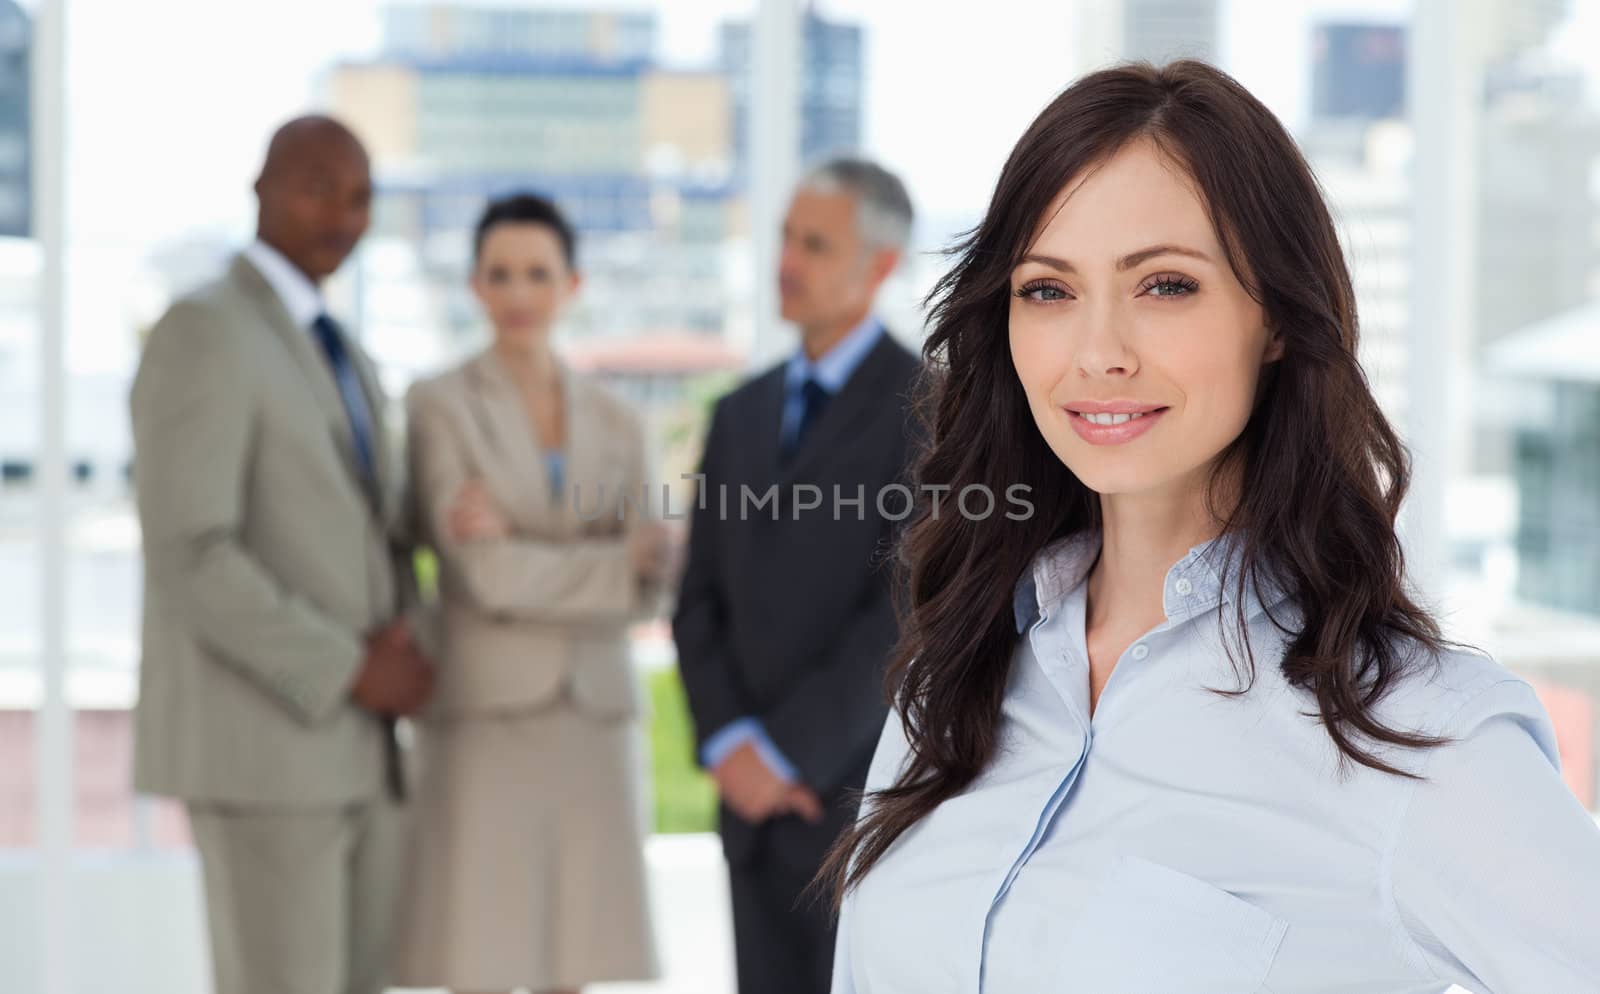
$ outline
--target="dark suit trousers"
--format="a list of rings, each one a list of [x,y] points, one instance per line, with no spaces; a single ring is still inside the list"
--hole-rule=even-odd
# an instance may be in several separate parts
[[[835,933],[829,899],[808,890],[819,864],[811,859],[796,861],[770,846],[760,846],[746,862],[729,865],[735,936],[738,994],[827,994],[830,986]]]
[[[865,779],[868,756],[849,777],[849,785],[824,798],[825,821],[813,826],[794,816],[785,816],[751,829],[725,809],[721,812],[723,836],[728,857],[734,924],[739,994],[829,994],[836,932],[830,893],[810,886],[832,844],[858,815],[858,792]],[[735,821],[746,830],[731,836]]]

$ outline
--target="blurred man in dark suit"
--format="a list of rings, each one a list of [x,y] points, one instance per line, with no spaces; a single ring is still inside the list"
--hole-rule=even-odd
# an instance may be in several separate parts
[[[885,559],[894,519],[909,501],[884,488],[904,481],[908,459],[907,401],[919,361],[888,334],[873,312],[875,297],[907,248],[914,210],[902,183],[879,165],[838,158],[812,170],[794,193],[784,222],[779,281],[783,317],[798,326],[801,346],[792,356],[718,401],[706,440],[700,494],[692,520],[687,561],[673,627],[702,762],[715,779],[721,799],[720,828],[731,877],[739,985],[743,994],[823,994],[829,985],[834,933],[827,909],[803,894],[832,842],[857,813],[850,793],[860,789],[887,711],[881,680],[897,632]]]

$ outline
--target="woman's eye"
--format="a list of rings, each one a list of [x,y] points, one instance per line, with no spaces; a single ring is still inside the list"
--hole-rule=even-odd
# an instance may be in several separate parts
[[[1045,282],[1028,283],[1014,291],[1017,297],[1042,302],[1050,302],[1068,299],[1069,295],[1066,290],[1057,284]]]
[[[1171,276],[1159,276],[1146,283],[1143,292],[1156,297],[1182,297],[1193,293],[1198,289],[1198,285],[1194,280],[1183,277]]]

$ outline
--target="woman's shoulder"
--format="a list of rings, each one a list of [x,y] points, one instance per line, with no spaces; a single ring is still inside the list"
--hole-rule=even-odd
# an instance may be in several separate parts
[[[1529,682],[1478,647],[1445,641],[1434,645],[1398,635],[1390,638],[1387,685],[1372,698],[1368,716],[1392,730],[1432,737],[1454,737],[1488,717],[1504,711],[1532,711],[1544,716],[1536,694]],[[1258,652],[1271,639],[1280,653],[1286,649],[1302,623],[1299,606],[1292,597],[1271,611],[1271,619],[1255,619],[1250,638]],[[1286,681],[1279,666],[1263,675],[1269,692],[1277,692]],[[1305,688],[1293,688],[1310,710],[1317,711],[1316,701]]]
[[[406,393],[406,407],[414,411],[418,406],[439,403],[465,389],[473,367],[479,362],[481,357],[475,356],[457,362],[441,370],[415,380]]]
[[[871,761],[865,788],[867,793],[884,790],[894,785],[903,771],[911,754],[911,748],[901,713],[897,707],[890,707]]]
[[[1400,658],[1405,668],[1391,691],[1378,702],[1375,715],[1389,727],[1454,740],[1468,737],[1486,723],[1507,718],[1526,727],[1536,738],[1554,740],[1549,731],[1549,718],[1530,684],[1487,654],[1472,647],[1448,645],[1437,649],[1414,645],[1401,647]]]

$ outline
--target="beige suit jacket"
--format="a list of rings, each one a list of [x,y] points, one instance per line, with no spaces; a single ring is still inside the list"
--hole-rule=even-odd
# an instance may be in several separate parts
[[[222,279],[176,302],[152,331],[131,394],[137,502],[144,543],[145,600],[134,772],[136,789],[196,801],[291,806],[336,804],[379,797],[385,784],[380,723],[352,703],[348,691],[364,655],[363,634],[392,617],[412,600],[402,532],[402,464],[386,442],[382,396],[372,367],[353,341],[347,346],[361,373],[373,419],[378,493],[359,483],[349,422],[328,364],[310,332],[297,326],[265,279],[241,256]]]
[[[408,458],[420,522],[416,529],[439,554],[443,629],[439,677],[430,714],[437,716],[530,710],[569,693],[579,708],[596,716],[636,715],[640,707],[626,627],[659,607],[660,585],[639,582],[631,565],[625,537],[660,500],[660,483],[649,480],[641,423],[625,403],[599,385],[561,367],[567,434],[564,493],[556,495],[518,389],[491,350],[413,387],[408,396]],[[512,534],[504,539],[457,544],[447,533],[448,510],[465,482],[480,479],[511,522]]]

